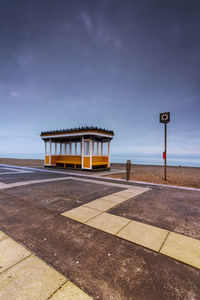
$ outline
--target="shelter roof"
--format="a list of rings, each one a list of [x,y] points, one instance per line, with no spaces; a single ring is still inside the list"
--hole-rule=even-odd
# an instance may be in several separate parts
[[[88,126],[84,127],[74,128],[58,130],[53,130],[49,131],[41,132],[40,136],[43,138],[52,136],[56,137],[57,136],[70,136],[80,134],[80,135],[89,134],[96,135],[94,134],[101,135],[107,135],[111,137],[115,136],[114,135],[114,132],[111,130],[104,129],[96,127],[91,126]]]

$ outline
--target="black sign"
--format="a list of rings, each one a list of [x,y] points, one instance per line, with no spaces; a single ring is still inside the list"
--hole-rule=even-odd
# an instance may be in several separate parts
[[[160,113],[160,123],[166,123],[170,122],[170,112],[166,112],[164,113]]]

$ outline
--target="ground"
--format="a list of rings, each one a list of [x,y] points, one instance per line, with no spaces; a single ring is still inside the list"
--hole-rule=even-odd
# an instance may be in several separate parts
[[[130,179],[136,181],[150,182],[154,183],[172,185],[176,185],[196,188],[200,188],[200,168],[198,167],[171,166],[167,166],[167,181],[164,180],[164,166],[148,165],[142,165],[132,164],[131,169],[131,174]],[[124,171],[124,174],[120,173],[111,175],[111,177],[116,178],[125,179],[126,175]],[[113,168],[119,168],[125,171],[125,165],[121,164],[112,164]]]
[[[79,174],[71,171],[37,168],[29,169],[0,165],[0,230],[22,246],[33,255],[46,263],[93,299],[134,299],[138,300],[175,299],[200,299],[200,191],[186,190],[156,186],[135,184],[98,177],[88,174]],[[0,273],[0,283],[3,277],[16,268],[16,264]],[[30,260],[30,256],[26,256],[21,263]]]

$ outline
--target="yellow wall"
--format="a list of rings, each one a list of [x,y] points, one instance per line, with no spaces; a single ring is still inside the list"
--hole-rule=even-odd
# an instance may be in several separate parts
[[[51,165],[55,165],[57,161],[64,161],[69,164],[77,164],[82,165],[82,160],[81,155],[52,155],[51,158]],[[92,166],[98,165],[98,163],[104,163],[106,164],[108,168],[109,157],[107,156],[93,156],[92,159]],[[82,168],[90,168],[90,157],[84,157],[83,164]],[[50,161],[50,159],[49,155],[46,155],[45,158],[45,165],[49,165]]]
[[[47,154],[45,157],[45,165],[48,165],[49,163],[49,156]]]
[[[90,168],[90,157],[84,157],[83,166],[83,168]]]
[[[93,156],[92,159],[92,165],[95,165],[95,163],[105,162],[107,165],[109,157],[107,156]]]
[[[56,164],[57,161],[65,161],[70,164],[70,163],[73,164],[81,164],[81,156],[77,155],[55,155],[51,157],[51,164]]]

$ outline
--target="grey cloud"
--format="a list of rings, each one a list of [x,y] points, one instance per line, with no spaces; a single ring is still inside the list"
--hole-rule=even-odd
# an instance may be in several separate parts
[[[160,1],[72,1],[20,1],[1,1],[0,18],[0,72],[1,134],[16,127],[13,143],[18,143],[17,136],[24,135],[24,140],[28,141],[26,128],[39,139],[39,132],[44,130],[85,125],[94,125],[111,128],[117,133],[112,147],[114,152],[136,151],[140,147],[147,152],[155,152],[162,147],[162,129],[158,121],[158,114],[162,111],[172,111],[172,121],[169,128],[169,138],[171,138],[171,151],[179,149],[184,145],[184,135],[187,140],[187,152],[199,150],[198,133],[200,129],[199,117],[200,103],[200,91],[199,87],[200,69],[199,51],[200,47],[199,27],[200,27],[199,2],[177,1],[168,1],[164,3]],[[38,144],[31,139],[31,146],[38,152],[43,151],[42,144]]]

